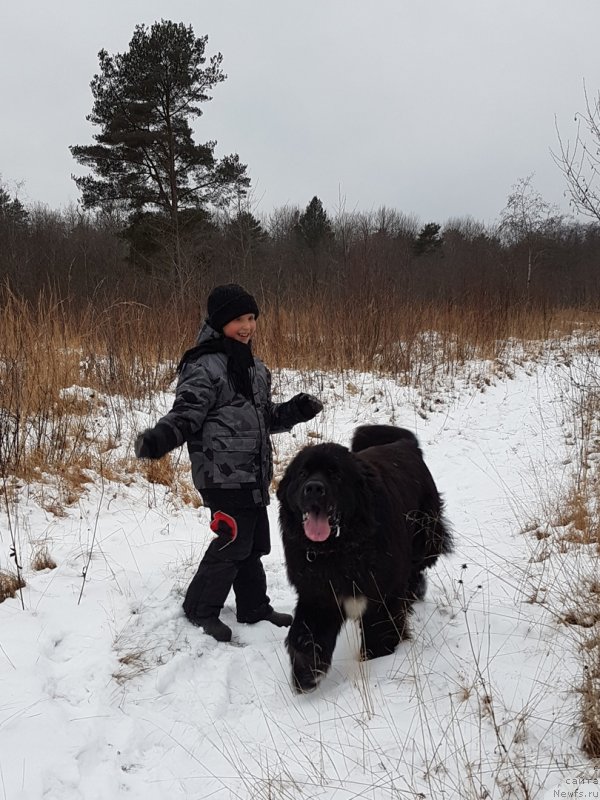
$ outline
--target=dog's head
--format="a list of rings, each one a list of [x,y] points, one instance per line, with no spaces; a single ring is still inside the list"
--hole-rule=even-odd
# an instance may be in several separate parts
[[[337,444],[325,443],[304,448],[290,463],[278,488],[277,495],[281,505],[281,513],[295,522],[300,522],[305,536],[310,541],[316,543],[323,542],[338,535],[343,519],[351,519],[357,510],[357,505],[364,493],[359,490],[363,480],[359,461],[347,448]]]

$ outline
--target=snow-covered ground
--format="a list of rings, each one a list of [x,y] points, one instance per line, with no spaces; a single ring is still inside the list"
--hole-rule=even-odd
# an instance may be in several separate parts
[[[21,596],[0,603],[0,800],[79,800],[191,798],[270,798],[334,800],[401,798],[546,798],[561,780],[589,774],[590,765],[579,749],[577,688],[583,671],[574,635],[556,614],[564,599],[577,590],[577,576],[568,566],[569,553],[555,551],[531,532],[537,522],[548,520],[553,501],[568,487],[573,467],[572,365],[551,351],[500,376],[489,364],[469,365],[470,378],[432,387],[425,399],[415,390],[372,375],[274,375],[282,399],[301,389],[318,393],[327,405],[319,420],[274,438],[279,475],[296,448],[320,438],[348,443],[355,423],[392,422],[414,429],[445,501],[456,539],[456,552],[431,572],[426,600],[416,605],[412,623],[413,637],[391,656],[364,663],[357,661],[358,638],[350,622],[340,636],[331,671],[313,694],[297,696],[290,686],[284,631],[263,622],[253,626],[236,624],[231,596],[222,617],[234,630],[234,643],[220,645],[186,622],[181,610],[182,594],[210,537],[207,511],[182,505],[165,487],[138,478],[130,485],[97,481],[62,518],[42,509],[31,486],[22,487],[10,518],[27,584]],[[272,602],[278,610],[293,612],[295,598],[285,576],[275,496],[270,507],[273,549],[265,560]],[[118,425],[142,428],[168,408],[172,397],[157,397],[155,410],[140,408]],[[7,514],[0,516],[0,569],[11,567],[11,538]],[[39,573],[30,568],[30,555],[42,541],[59,566]],[[121,442],[131,451],[132,432],[124,432]]]

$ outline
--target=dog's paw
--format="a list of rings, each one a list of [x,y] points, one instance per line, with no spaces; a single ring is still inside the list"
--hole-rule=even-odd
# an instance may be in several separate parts
[[[307,693],[315,690],[318,684],[330,666],[319,659],[315,650],[312,654],[290,650],[291,663],[292,667],[292,681],[294,689],[298,693]]]

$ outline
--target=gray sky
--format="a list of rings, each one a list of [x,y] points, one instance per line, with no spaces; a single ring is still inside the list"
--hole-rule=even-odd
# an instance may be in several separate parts
[[[208,54],[221,51],[228,79],[217,88],[198,125],[196,141],[217,140],[217,156],[237,152],[252,176],[254,212],[262,215],[283,204],[304,206],[317,194],[331,214],[339,209],[368,211],[386,205],[428,222],[468,215],[488,223],[496,219],[516,181],[534,172],[533,186],[548,201],[568,212],[564,179],[549,153],[558,146],[555,124],[565,139],[574,139],[574,113],[584,109],[584,81],[591,96],[600,90],[599,0],[302,0],[104,0],[92,3],[87,0],[0,0],[0,175],[11,192],[20,181],[19,197],[27,202],[42,202],[59,209],[79,197],[70,174],[78,169],[67,146],[90,143],[93,129],[85,119],[93,104],[89,82],[98,69],[97,51],[125,52],[136,24],[168,19],[192,25],[196,36],[208,34]]]

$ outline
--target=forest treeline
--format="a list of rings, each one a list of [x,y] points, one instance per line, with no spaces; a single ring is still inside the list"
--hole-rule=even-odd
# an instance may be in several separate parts
[[[458,304],[527,304],[552,307],[597,307],[600,297],[600,226],[552,217],[535,226],[500,223],[491,227],[467,217],[421,225],[415,217],[384,206],[373,212],[339,213],[329,216],[316,196],[304,209],[289,206],[274,210],[262,218],[248,210],[197,212],[180,221],[177,263],[172,260],[172,242],[159,214],[148,214],[133,226],[117,216],[83,210],[79,205],[56,211],[40,204],[27,207],[0,187],[0,282],[18,296],[33,299],[49,287],[57,297],[77,300],[126,298],[150,305],[176,299],[183,306],[203,304],[207,291],[217,282],[239,281],[272,303],[288,305],[312,296],[336,298],[359,304],[374,293],[399,294],[402,298]]]

